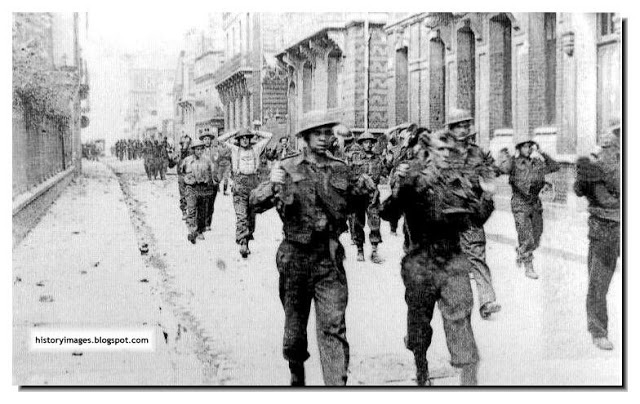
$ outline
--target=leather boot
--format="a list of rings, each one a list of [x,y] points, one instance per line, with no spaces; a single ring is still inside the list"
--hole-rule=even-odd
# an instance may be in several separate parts
[[[305,375],[304,364],[297,362],[289,362],[289,367],[291,374],[291,380],[290,385],[298,387],[305,386]]]
[[[428,362],[426,358],[426,353],[420,353],[414,352],[414,357],[416,368],[416,382],[418,386],[432,386],[431,382],[429,379],[429,375]]]
[[[189,241],[193,244],[196,244],[196,240],[198,233],[196,232],[190,232],[187,237]]]
[[[473,386],[477,385],[477,364],[473,363],[474,364],[468,364],[462,367],[461,378],[460,378],[462,386]]]
[[[524,262],[525,270],[525,276],[526,276],[531,279],[538,279],[538,276],[533,267],[533,265],[531,261],[527,262]]]
[[[377,245],[372,245],[371,261],[376,264],[380,264],[384,262],[384,259],[381,257],[380,256],[377,251]]]
[[[248,241],[246,240],[242,240],[240,244],[240,253],[243,258],[247,258],[247,257],[250,253],[250,251],[248,247]]]
[[[483,319],[487,319],[489,318],[491,314],[499,312],[501,310],[501,306],[498,303],[494,302],[488,302],[490,303],[485,303],[480,309],[480,314]]]

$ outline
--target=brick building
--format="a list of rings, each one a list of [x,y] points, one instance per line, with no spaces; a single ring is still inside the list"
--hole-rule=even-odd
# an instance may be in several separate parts
[[[575,158],[592,150],[611,117],[619,117],[621,105],[620,23],[613,13],[421,13],[406,16],[387,25],[385,29],[388,37],[389,116],[391,125],[410,120],[437,130],[443,126],[447,111],[453,108],[467,108],[474,114],[479,144],[496,153],[503,147],[513,148],[514,144],[531,136],[548,152],[563,162],[563,169],[551,178],[552,185],[544,194],[547,201],[573,206],[577,203],[570,189]]]
[[[249,126],[255,121],[260,121],[264,130],[271,131],[277,135],[284,132],[287,112],[286,89],[286,75],[275,63],[274,55],[281,44],[285,30],[278,14],[264,13],[222,13],[222,20],[225,48],[225,61],[215,74],[215,86],[222,101],[224,113],[225,131]]]
[[[380,132],[388,127],[387,57],[387,36],[384,30],[387,14],[367,15],[353,13],[345,13],[322,22],[320,15],[309,15],[316,23],[314,32],[310,32],[289,42],[284,50],[276,56],[287,73],[288,115],[288,131],[293,134],[304,122],[313,116],[326,116],[341,122],[350,127],[355,133],[360,133],[367,129],[375,133]],[[299,23],[306,24],[305,20]]]

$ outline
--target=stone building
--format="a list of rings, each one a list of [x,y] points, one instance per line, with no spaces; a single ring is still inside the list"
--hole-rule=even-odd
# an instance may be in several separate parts
[[[278,14],[266,13],[222,13],[222,19],[225,48],[225,61],[215,74],[215,86],[222,101],[224,113],[225,131],[250,126],[256,121],[261,122],[263,129],[279,134],[284,133],[287,109],[285,73],[275,63],[274,55],[281,44],[284,33],[283,23]]]
[[[224,60],[224,50],[209,50],[196,57],[194,64],[194,74],[196,113],[196,131],[198,136],[204,133],[211,133],[216,135],[224,130],[224,114],[219,96],[215,86],[214,77],[214,73]]]
[[[496,153],[503,147],[513,148],[516,143],[532,137],[550,154],[563,162],[563,169],[551,178],[552,186],[544,193],[547,201],[573,206],[576,202],[570,189],[575,158],[592,150],[611,119],[621,115],[621,83],[620,22],[614,13],[419,13],[391,22],[385,28],[388,37],[389,125],[413,121],[437,130],[443,126],[447,112],[452,108],[469,109],[474,116],[478,143]]]
[[[303,123],[314,116],[325,116],[344,123],[357,133],[369,130],[375,133],[381,132],[388,127],[387,57],[387,37],[384,28],[388,16],[382,13],[367,15],[360,13],[345,13],[318,24],[316,15],[311,15],[316,21],[316,30],[289,42],[277,57],[287,74],[288,114],[288,131],[294,134]]]

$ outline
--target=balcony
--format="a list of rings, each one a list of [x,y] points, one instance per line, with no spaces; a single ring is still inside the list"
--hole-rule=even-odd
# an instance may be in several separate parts
[[[238,73],[249,73],[253,71],[251,54],[239,53],[234,56],[223,64],[215,73],[214,80],[215,86],[222,84]]]

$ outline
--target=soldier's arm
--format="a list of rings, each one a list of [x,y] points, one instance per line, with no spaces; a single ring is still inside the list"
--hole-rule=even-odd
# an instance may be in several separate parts
[[[560,169],[560,165],[551,157],[547,154],[543,152],[540,153],[543,157],[545,161],[545,174],[548,174],[556,172]]]
[[[220,142],[226,142],[231,139],[232,136],[235,135],[236,131],[232,131],[225,134],[219,136],[217,139]]]
[[[262,213],[270,209],[275,206],[276,196],[275,188],[273,183],[269,181],[265,181],[260,184],[254,189],[251,191],[249,199],[250,208],[256,213]]]

